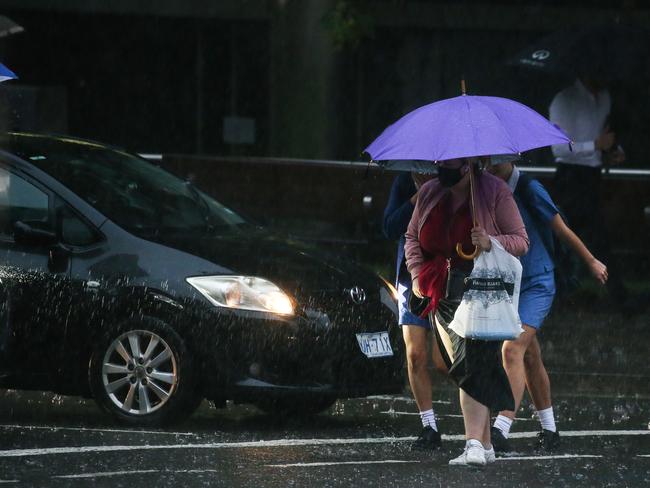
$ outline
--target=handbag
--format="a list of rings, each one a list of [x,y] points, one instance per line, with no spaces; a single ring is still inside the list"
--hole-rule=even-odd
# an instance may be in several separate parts
[[[409,290],[408,308],[411,313],[419,317],[422,316],[421,315],[428,306],[430,302],[430,297],[419,297],[411,290]]]
[[[466,288],[467,280],[469,273],[455,268],[450,268],[448,272],[445,295],[446,300],[459,301],[461,300]]]
[[[445,298],[449,300],[460,301],[465,290],[468,273],[454,268],[448,268],[447,278],[445,292]],[[421,298],[414,294],[411,289],[408,301],[408,307],[411,312],[419,317],[430,304],[431,298],[426,296]]]
[[[507,252],[495,238],[490,238],[492,244],[490,252],[483,252],[474,259],[474,268],[467,279],[466,288],[449,328],[462,337],[470,339],[499,341],[516,339],[523,331],[518,312],[519,293],[522,273],[522,266],[518,259]]]

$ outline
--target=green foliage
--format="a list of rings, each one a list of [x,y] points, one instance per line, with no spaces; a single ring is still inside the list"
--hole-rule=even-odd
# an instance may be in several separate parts
[[[358,47],[361,41],[365,38],[371,38],[374,33],[374,20],[371,15],[364,13],[362,8],[366,1],[364,0],[336,0],[334,5],[325,15],[323,20],[326,28],[329,31],[332,41],[337,49],[351,48],[354,49]]]

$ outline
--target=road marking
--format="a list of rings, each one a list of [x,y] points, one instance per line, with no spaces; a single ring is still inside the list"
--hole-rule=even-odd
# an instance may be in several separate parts
[[[219,470],[211,469],[189,469],[187,470],[137,470],[125,471],[105,472],[85,473],[66,475],[55,475],[51,478],[66,479],[74,479],[87,478],[106,477],[138,474],[161,473],[188,474],[213,473],[217,473]]]
[[[361,398],[359,399],[383,400],[406,401],[406,402],[415,403],[415,401],[412,397],[408,396],[384,395],[374,395]],[[432,403],[437,404],[452,404],[452,401],[442,400],[433,400]]]
[[[86,478],[107,477],[125,475],[137,474],[141,474],[158,473],[160,470],[134,470],[132,471],[123,471],[107,472],[87,473],[68,475],[58,475],[52,476],[52,478],[63,479],[75,479]]]
[[[62,431],[100,432],[138,434],[150,434],[199,437],[198,433],[184,432],[175,432],[153,431],[140,430],[118,429],[85,428],[77,427],[38,426],[35,425],[0,424],[0,429],[15,429],[38,430],[49,430],[53,432]]]
[[[650,435],[650,430],[595,430],[591,431],[561,431],[561,437],[591,437],[614,436],[625,436],[646,435]],[[511,432],[508,438],[525,438],[536,437],[537,433],[524,432],[514,433]]]
[[[7,484],[14,483],[18,483],[21,481],[19,480],[0,480],[0,484]]]
[[[394,463],[394,464],[417,463],[421,461],[413,460],[373,460],[371,461],[360,461],[338,462],[324,462],[304,463],[282,464],[267,464],[266,467],[280,468],[297,467],[317,467],[328,466],[351,465],[385,464]]]
[[[646,457],[650,458],[650,455],[637,455],[637,457]]]
[[[418,416],[421,414],[418,412],[408,412],[402,411],[388,410],[386,411],[381,411],[378,413],[394,416],[404,415],[405,416]],[[459,414],[436,414],[436,418],[463,418],[463,415]],[[518,422],[521,421],[536,421],[536,419],[526,418],[517,418],[514,420]]]
[[[38,456],[58,454],[71,454],[97,452],[136,451],[172,449],[202,449],[263,448],[309,446],[395,443],[412,441],[417,438],[413,436],[406,437],[354,438],[309,439],[280,439],[264,441],[229,442],[196,444],[142,445],[86,446],[55,447],[51,448],[6,450],[0,451],[0,458]],[[604,431],[562,431],[562,437],[630,436],[650,435],[650,430],[618,430]],[[537,432],[510,433],[509,438],[537,438]],[[441,439],[451,441],[465,441],[465,435],[443,435]]]
[[[509,461],[514,460],[518,461],[525,460],[540,460],[563,459],[590,458],[601,458],[605,456],[601,455],[593,455],[585,454],[587,455],[571,454],[564,454],[562,455],[551,455],[529,456],[517,456],[497,457],[496,460],[499,461]]]
[[[301,467],[321,467],[328,466],[351,465],[391,464],[421,463],[417,460],[390,460],[353,461],[343,462],[325,462],[303,463],[281,464],[267,464],[266,467],[278,468]],[[495,458],[498,461],[505,461],[516,460],[520,461],[527,460],[532,460],[536,461],[540,460],[565,459],[594,458],[602,458],[602,455],[589,455],[567,454],[561,455],[520,456],[504,457]]]

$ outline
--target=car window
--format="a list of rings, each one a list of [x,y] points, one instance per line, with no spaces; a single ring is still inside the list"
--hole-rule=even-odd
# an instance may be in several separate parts
[[[65,244],[73,246],[88,246],[99,241],[101,237],[97,231],[89,224],[84,221],[67,205],[63,205],[59,210],[59,216],[61,228],[61,241]]]
[[[41,229],[48,229],[52,228],[49,218],[49,198],[47,194],[21,177],[0,167],[0,236],[6,238],[12,238],[14,233],[13,228],[15,222],[20,221]]]
[[[146,237],[151,233],[185,233],[205,228],[236,227],[246,222],[239,215],[198,191],[191,185],[143,159],[119,150],[110,149],[102,145],[76,140],[61,140],[37,136],[28,138],[4,141],[10,150],[60,181],[79,196],[120,226],[138,235]]]

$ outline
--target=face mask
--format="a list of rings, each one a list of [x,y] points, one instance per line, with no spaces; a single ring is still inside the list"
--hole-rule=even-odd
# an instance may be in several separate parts
[[[462,179],[463,175],[460,168],[453,169],[440,166],[438,169],[438,178],[442,186],[447,188],[452,187],[458,183]]]

